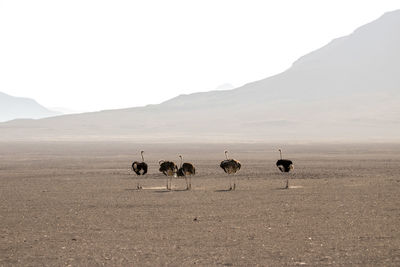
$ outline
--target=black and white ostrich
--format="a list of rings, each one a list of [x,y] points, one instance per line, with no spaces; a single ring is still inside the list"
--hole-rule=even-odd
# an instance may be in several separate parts
[[[148,166],[144,161],[144,157],[143,155],[144,151],[141,151],[142,162],[134,161],[132,164],[132,171],[134,171],[138,176],[146,174],[148,170]],[[137,189],[142,189],[142,187],[139,183],[137,186]]]
[[[280,152],[280,159],[276,162],[276,166],[278,167],[281,172],[285,173],[289,172],[294,169],[294,166],[292,161],[287,159],[282,159],[282,153],[281,149],[277,150]],[[288,176],[287,178],[285,190],[289,188],[288,180]]]
[[[142,162],[134,161],[132,164],[132,169],[138,176],[147,174],[148,166],[144,161],[144,157],[143,155],[144,151],[141,151]]]
[[[186,182],[186,188],[187,190],[191,190],[191,176],[194,175],[195,175],[195,168],[192,163],[183,163],[183,157],[180,155],[179,154],[180,160],[180,166],[178,170],[177,175],[179,177],[184,177]]]
[[[167,176],[167,183],[166,188],[167,190],[171,190],[172,188],[172,179],[173,175],[176,178],[178,169],[176,164],[174,162],[161,160],[160,159],[159,164],[160,166],[159,171],[163,173],[163,174]]]
[[[231,174],[235,174],[236,172],[240,170],[241,166],[240,162],[234,159],[228,159],[228,151],[224,151],[226,159],[224,160],[220,163],[220,167],[229,175],[230,181],[230,185],[229,190],[235,190],[236,188],[236,184],[237,182],[235,178],[234,179],[233,186],[232,188]]]

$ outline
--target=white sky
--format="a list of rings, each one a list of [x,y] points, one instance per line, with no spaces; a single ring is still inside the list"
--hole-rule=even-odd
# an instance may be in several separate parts
[[[64,107],[79,111],[87,111],[138,106],[161,102],[180,94],[212,90],[223,83],[230,83],[237,87],[284,71],[299,57],[326,44],[333,39],[350,33],[358,27],[378,18],[385,12],[400,9],[400,0],[287,0],[266,1],[204,0],[200,1],[152,0],[134,1],[112,0],[47,0],[0,0],[0,91],[16,96],[31,97],[47,107]]]

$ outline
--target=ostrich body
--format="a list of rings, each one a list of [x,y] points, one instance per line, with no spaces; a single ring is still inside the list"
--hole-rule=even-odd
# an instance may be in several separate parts
[[[233,174],[240,170],[241,166],[240,162],[236,160],[232,159],[228,159],[228,151],[224,151],[226,159],[221,162],[220,166],[228,175]],[[230,185],[229,190],[235,190],[236,188],[236,183],[238,183],[234,180],[233,186],[232,188],[231,177],[230,175]]]
[[[179,156],[181,161],[180,163],[180,167],[178,170],[177,175],[178,177],[182,177],[182,175],[185,179],[187,187],[186,189],[189,190],[191,189],[191,176],[194,175],[195,175],[195,167],[190,163],[183,163],[183,158],[180,154]],[[189,183],[188,181],[189,179]]]
[[[289,172],[294,169],[294,166],[292,161],[287,159],[282,159],[282,153],[281,149],[279,149],[280,155],[280,159],[276,162],[276,166],[278,167],[281,172],[285,173]],[[288,189],[289,187],[288,183],[288,179],[287,177],[286,186],[285,188]]]
[[[140,162],[136,161],[132,163],[132,169],[138,176],[147,174],[148,166],[144,161],[144,157],[143,155],[144,151],[141,151],[142,162]]]
[[[172,188],[172,177],[175,176],[176,178],[178,169],[176,164],[174,162],[161,160],[160,159],[159,164],[160,166],[159,171],[163,173],[163,174],[167,176],[167,184],[166,186],[167,190],[171,190]]]

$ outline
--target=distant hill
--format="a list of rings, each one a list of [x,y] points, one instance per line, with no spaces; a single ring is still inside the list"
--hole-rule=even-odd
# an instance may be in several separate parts
[[[377,141],[400,140],[400,10],[387,13],[375,21],[361,27],[351,34],[334,40],[322,48],[300,58],[286,72],[231,90],[222,90],[178,96],[161,104],[138,108],[115,110],[64,116],[33,121],[15,121],[0,125],[0,138],[51,138],[55,139],[86,138],[125,138],[135,141],[267,141],[289,140],[296,141],[360,141],[373,140]]]
[[[2,122],[17,119],[25,118],[36,119],[58,115],[62,113],[55,112],[47,109],[39,104],[35,100],[28,98],[24,98],[11,96],[4,93],[0,92],[0,122]]]

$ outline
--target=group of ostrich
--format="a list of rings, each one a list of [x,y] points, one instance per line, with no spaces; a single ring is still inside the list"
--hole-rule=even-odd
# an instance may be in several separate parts
[[[167,177],[166,190],[172,190],[172,177],[181,177],[185,178],[186,184],[186,190],[191,190],[191,178],[196,172],[194,165],[191,163],[185,162],[184,164],[182,155],[179,155],[180,161],[180,165],[179,167],[172,161],[159,160],[159,171],[163,173]],[[228,151],[225,150],[224,153],[226,159],[221,162],[220,166],[229,176],[229,191],[236,189],[237,183],[236,177],[234,178],[232,186],[232,175],[239,171],[241,167],[241,163],[237,160],[228,158]],[[282,159],[282,150],[279,148],[280,158],[276,163],[276,165],[281,172],[285,173],[289,172],[294,169],[293,161],[286,159]],[[145,162],[144,157],[144,151],[141,151],[142,162],[136,161],[132,163],[132,169],[138,176],[145,175],[148,170],[148,166]],[[289,180],[287,177],[285,189],[289,189]],[[137,189],[143,189],[139,184]]]

